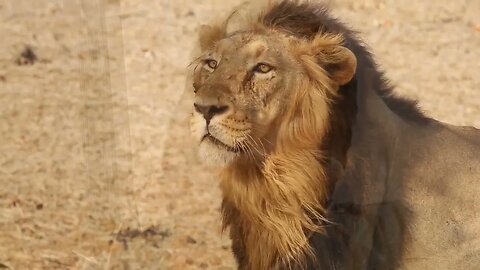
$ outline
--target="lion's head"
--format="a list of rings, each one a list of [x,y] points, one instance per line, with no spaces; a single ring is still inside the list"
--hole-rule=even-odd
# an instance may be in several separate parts
[[[328,102],[340,85],[347,83],[352,78],[356,65],[356,59],[348,49],[342,46],[342,36],[327,34],[318,34],[314,39],[301,39],[259,24],[251,26],[248,30],[227,34],[223,28],[216,26],[205,26],[201,29],[200,38],[202,54],[196,62],[193,79],[193,85],[195,94],[194,111],[191,121],[192,132],[200,145],[200,152],[204,160],[224,164],[240,159],[252,159],[261,160],[270,153],[290,144],[308,147],[318,145],[320,138],[326,127],[326,120],[328,116]]]

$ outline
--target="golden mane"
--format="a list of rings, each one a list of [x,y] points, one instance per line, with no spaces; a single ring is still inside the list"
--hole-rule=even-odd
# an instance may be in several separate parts
[[[312,254],[308,237],[312,232],[322,232],[320,225],[324,220],[325,206],[329,185],[325,171],[322,165],[323,156],[319,146],[328,129],[329,109],[329,101],[335,94],[338,87],[329,78],[326,72],[311,57],[305,56],[302,59],[305,69],[303,76],[298,76],[293,85],[289,86],[293,95],[284,113],[278,122],[279,129],[274,146],[273,152],[266,155],[262,164],[250,159],[243,159],[228,166],[221,173],[221,188],[224,196],[223,213],[224,228],[230,227],[232,239],[241,243],[245,258],[243,267],[247,269],[270,269],[275,266],[292,264],[302,265],[306,256]],[[343,41],[339,35],[320,35],[315,42],[322,43],[322,48],[330,48],[324,45],[337,45]],[[333,57],[336,53],[328,52],[324,58]],[[299,43],[297,51],[305,50]]]

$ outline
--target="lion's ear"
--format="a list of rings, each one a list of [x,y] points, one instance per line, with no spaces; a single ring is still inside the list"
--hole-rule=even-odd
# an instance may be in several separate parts
[[[202,51],[212,48],[216,42],[222,39],[225,35],[225,31],[222,27],[206,25],[201,25],[199,31],[199,39],[200,47]]]
[[[343,41],[344,41],[342,36],[337,34],[318,34],[313,40],[309,42],[307,51],[308,51],[311,57],[315,58],[315,62],[323,68],[328,74],[329,78],[339,85],[347,84],[353,77],[356,70],[357,60],[352,51],[342,45]]]
[[[344,85],[351,81],[354,76],[356,70],[357,60],[353,52],[346,48],[342,46],[338,46],[335,53],[334,57],[328,57],[330,61],[325,64],[324,69],[328,72],[331,79],[335,81],[339,85]]]

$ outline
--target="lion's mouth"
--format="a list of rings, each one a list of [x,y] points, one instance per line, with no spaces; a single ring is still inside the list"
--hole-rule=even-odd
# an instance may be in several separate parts
[[[221,141],[213,136],[209,133],[208,133],[204,135],[201,141],[208,140],[214,144],[223,148],[231,152],[238,153],[236,152],[240,152],[241,149],[237,147],[233,147],[226,144]]]

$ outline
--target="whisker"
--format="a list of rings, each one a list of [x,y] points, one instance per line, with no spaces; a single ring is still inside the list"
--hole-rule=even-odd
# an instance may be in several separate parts
[[[264,138],[263,140],[264,140],[272,146],[274,146],[274,144],[270,141],[269,140]]]
[[[255,146],[255,150],[263,157],[265,156],[266,152],[266,150],[264,146],[261,142],[260,140],[259,142],[263,150],[263,152],[259,151]],[[246,135],[252,140],[255,145],[260,147],[255,139],[249,134]]]
[[[197,69],[199,66],[199,64],[197,64],[194,69],[193,72],[193,74],[195,74]]]
[[[250,158],[252,159],[250,160],[256,161],[255,154],[254,154],[252,149],[253,147],[249,141],[248,138],[248,136],[245,136],[245,138],[242,142],[247,148],[248,153]]]
[[[245,144],[246,141],[241,141],[240,143],[243,147],[245,151],[245,152],[249,158],[254,159],[254,157],[252,153],[251,154],[251,150],[249,146],[250,145]]]
[[[248,142],[254,149],[255,150],[260,153],[256,147],[257,146],[258,146],[253,138],[250,134],[247,134],[247,138],[250,140],[247,140],[247,144]],[[256,144],[254,146],[252,143],[252,142]]]
[[[265,156],[265,154],[259,151],[258,148],[253,145],[252,142],[247,140],[247,142],[251,147],[252,148],[258,153],[258,155],[254,155],[254,159],[253,160],[257,162],[257,161],[261,161],[258,158],[258,156],[261,156],[263,159]],[[253,151],[252,149],[252,153],[253,155]]]
[[[265,146],[262,141],[263,140],[259,139],[259,142],[263,150],[263,155],[265,156],[267,153]]]
[[[192,62],[187,65],[187,69],[188,68],[193,64],[199,60],[201,57],[202,59],[202,56],[198,56],[200,57],[195,58]]]
[[[257,148],[254,146],[250,140],[250,139],[254,140],[253,139],[250,135],[247,135],[247,138],[246,143],[250,145],[256,152],[259,152]]]
[[[261,129],[259,127],[261,126],[256,125],[258,126],[253,126],[251,129],[255,132],[265,133],[264,132],[264,130],[267,128],[262,126]],[[270,144],[271,146],[275,146],[274,145],[272,142],[267,139],[263,138],[264,139],[259,139],[261,140],[259,141],[264,140]]]
[[[256,159],[252,149],[251,150],[251,145],[247,142],[246,141],[247,150],[248,148],[249,157],[252,161],[256,161]]]

